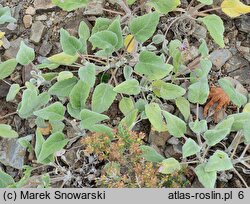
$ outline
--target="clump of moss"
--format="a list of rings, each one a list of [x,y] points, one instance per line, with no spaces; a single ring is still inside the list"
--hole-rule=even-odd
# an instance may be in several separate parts
[[[97,179],[97,187],[118,188],[144,188],[177,187],[182,187],[186,184],[183,180],[182,174],[176,173],[172,175],[165,175],[158,172],[159,164],[152,163],[147,161],[141,157],[142,153],[140,147],[143,143],[144,134],[127,131],[118,131],[111,140],[109,136],[102,134],[94,134],[90,136],[83,139],[82,142],[86,147],[87,153],[92,154],[96,154],[100,160],[104,162],[105,164],[102,170],[101,177]]]

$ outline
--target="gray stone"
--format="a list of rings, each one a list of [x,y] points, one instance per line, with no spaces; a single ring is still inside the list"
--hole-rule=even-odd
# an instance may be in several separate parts
[[[250,63],[250,53],[244,53],[243,55],[245,59],[249,61]]]
[[[177,138],[173,137],[171,137],[168,141],[167,143],[173,145],[178,145],[180,142]]]
[[[198,58],[199,53],[198,49],[194,46],[190,46],[192,47],[189,47],[189,49],[183,52],[182,53],[182,57],[184,64],[189,63],[187,62],[193,61],[197,56]]]
[[[239,69],[235,71],[230,73],[229,76],[230,76],[236,79],[241,83],[243,84],[250,85],[250,66],[248,63],[248,65]]]
[[[3,46],[6,50],[10,48],[11,44],[10,43],[6,37],[4,37],[2,38],[3,44]]]
[[[0,98],[5,98],[7,96],[10,86],[1,80],[0,83],[0,88],[1,86],[0,91]]]
[[[45,30],[45,27],[42,22],[38,21],[36,21],[36,22],[32,24],[31,30],[31,34],[30,39],[33,43],[37,44],[41,41],[43,34]]]
[[[17,26],[17,24],[13,23],[9,23],[6,28],[11,31],[12,31],[16,30]]]
[[[191,188],[204,188],[204,186],[199,182],[198,178],[195,178],[194,182],[192,183]]]
[[[248,61],[240,56],[239,54],[238,54],[234,56],[230,59],[228,61],[225,66],[226,72],[229,73],[230,73],[238,69],[240,69],[240,68],[248,65]]]
[[[250,62],[250,47],[247,47],[242,46],[238,47],[239,52],[242,53],[244,58]]]
[[[89,3],[86,8],[84,12],[85,15],[102,15],[103,13],[103,0],[96,0],[89,2]]]
[[[44,10],[51,9],[55,7],[56,6],[52,4],[52,0],[35,0],[34,2],[34,6],[36,10]]]
[[[247,98],[248,96],[248,92],[246,88],[237,80],[231,77],[223,77],[226,79],[230,81],[235,89],[236,89],[236,91],[246,96]]]
[[[10,46],[8,50],[6,50],[3,56],[4,59],[6,60],[10,59],[15,58],[20,46],[20,44],[23,39],[22,38],[18,38],[10,42]]]
[[[217,70],[221,69],[224,64],[232,57],[232,53],[227,49],[221,49],[213,51],[210,55],[210,59],[215,66]]]
[[[250,32],[250,16],[248,15],[242,15],[236,22],[236,24],[239,30],[243,32],[248,33]]]
[[[201,39],[205,39],[207,35],[207,29],[204,27],[198,24],[196,24],[195,27],[194,31],[192,35],[197,39],[199,40]]]
[[[30,6],[26,9],[25,13],[28,15],[35,15],[36,11],[34,7]]]
[[[47,16],[45,15],[40,15],[36,17],[36,20],[39,21],[46,21],[47,20]]]
[[[27,64],[29,65],[25,65],[22,70],[22,79],[23,83],[27,82],[28,81],[32,78],[31,72],[33,69],[33,65],[31,64]]]
[[[39,50],[39,54],[43,56],[44,57],[45,57],[50,53],[52,49],[52,45],[46,41],[43,41],[43,42]]]
[[[154,131],[152,128],[149,135],[149,143],[153,144],[159,147],[164,147],[167,140],[170,139],[171,135],[167,132],[162,132]]]
[[[23,3],[25,2],[19,1],[16,7],[14,7],[13,14],[12,16],[17,20],[19,19],[20,15],[21,12],[20,12],[23,8]]]
[[[24,158],[26,151],[26,149],[19,144],[18,139],[2,139],[0,143],[0,162],[7,166],[9,166],[13,167],[17,169],[22,169],[24,164]]]
[[[166,158],[173,157],[176,159],[179,159],[182,155],[182,154],[178,152],[180,151],[177,152],[173,145],[169,145],[166,147],[166,151],[165,149],[164,154]]]

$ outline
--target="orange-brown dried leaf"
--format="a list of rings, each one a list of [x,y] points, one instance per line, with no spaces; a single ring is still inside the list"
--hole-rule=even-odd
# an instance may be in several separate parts
[[[46,123],[47,127],[42,128],[38,128],[38,130],[41,130],[39,131],[43,134],[41,135],[47,136],[51,134],[52,128],[51,124],[50,123]]]
[[[218,122],[218,115],[221,109],[226,109],[230,102],[230,100],[229,96],[225,93],[223,89],[219,87],[212,86],[210,90],[210,95],[209,93],[208,99],[210,99],[210,100],[206,105],[204,108],[204,115],[205,117],[208,115],[208,111],[216,102],[217,104],[216,108],[215,106],[214,121],[217,122]]]

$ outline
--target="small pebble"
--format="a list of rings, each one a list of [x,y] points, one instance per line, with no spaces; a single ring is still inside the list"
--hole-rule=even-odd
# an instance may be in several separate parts
[[[31,6],[30,6],[26,9],[25,13],[28,15],[35,15],[36,11],[35,8],[34,8]]]
[[[30,28],[32,24],[32,16],[30,15],[26,15],[23,17],[23,21],[25,28]]]

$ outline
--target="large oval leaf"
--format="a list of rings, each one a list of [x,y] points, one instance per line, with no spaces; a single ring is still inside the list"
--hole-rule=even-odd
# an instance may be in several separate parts
[[[55,121],[59,120],[63,120],[64,118],[65,111],[65,107],[59,102],[56,102],[45,108],[34,112],[34,116],[35,115],[39,117],[44,119],[45,120]]]
[[[101,113],[109,109],[109,108],[112,104],[116,97],[117,93],[113,91],[113,86],[110,86],[112,85],[101,83],[103,84],[99,84],[95,89],[94,94],[93,92],[92,103],[92,110],[98,113]]]
[[[195,154],[199,152],[201,148],[193,139],[189,138],[188,138],[182,148],[183,159],[184,158],[185,158]]]
[[[156,11],[160,12],[161,13],[166,14],[175,9],[181,4],[180,0],[150,0],[148,4],[154,7]]]
[[[12,130],[11,126],[4,124],[0,124],[0,137],[9,138],[17,138],[18,136],[18,135],[16,131]]]
[[[213,146],[220,142],[222,140],[231,132],[231,128],[234,122],[234,118],[231,117],[231,118],[226,119],[221,122],[217,125],[216,126],[213,130],[209,130],[204,133],[204,137],[206,141],[209,146]]]
[[[245,104],[247,103],[247,97],[240,93],[235,90],[232,83],[228,80],[224,78],[219,80],[219,83],[222,88],[230,98],[230,99],[233,103],[239,107],[240,107]]]
[[[83,109],[80,114],[81,122],[81,124],[80,124],[83,129],[88,129],[100,122],[104,120],[110,119],[109,118],[109,117],[105,115],[91,111],[87,109]]]
[[[214,171],[224,171],[229,170],[233,168],[233,165],[231,160],[225,152],[218,150],[216,150],[216,151],[209,159],[206,165],[205,166],[205,171],[209,172]]]
[[[123,97],[120,102],[119,104],[119,108],[122,113],[126,116],[127,115],[133,110],[134,110],[135,106],[134,102],[131,98]]]
[[[211,36],[218,45],[222,48],[226,47],[225,46],[224,41],[224,30],[225,32],[224,24],[221,18],[218,16],[214,14],[212,14],[200,19],[206,26]]]
[[[58,151],[62,149],[68,142],[68,141],[65,137],[63,133],[58,132],[53,134],[42,144],[41,150],[37,159],[39,163],[43,163],[47,158],[53,156],[54,158],[54,154]]]
[[[178,137],[183,137],[186,132],[186,123],[176,116],[171,114],[172,113],[169,113],[165,111],[164,110],[163,114],[167,122],[167,129],[171,135],[173,135],[175,137],[180,138]]]
[[[165,83],[165,82],[161,80],[156,80],[158,81],[154,81],[152,84],[153,91],[157,96],[167,100],[171,100],[176,99],[182,96],[186,93],[186,90],[179,86],[174,84],[169,83]]]
[[[163,117],[162,115],[160,106],[156,103],[150,103],[152,104],[147,104],[145,107],[145,112],[150,122],[154,128],[156,130],[160,132],[165,131],[166,131],[166,124],[164,122]]]
[[[144,145],[140,146],[140,148],[142,152],[141,157],[143,157],[146,161],[155,162],[160,162],[164,160],[165,158],[161,155],[152,147]]]
[[[16,59],[11,59],[9,60],[8,60],[2,63],[0,63],[0,80],[4,79],[11,75],[15,69],[17,65],[17,63]]]
[[[159,172],[165,174],[171,174],[175,172],[180,170],[181,169],[181,165],[180,164],[176,159],[172,158],[170,158],[163,160],[161,163],[161,167],[159,168]]]
[[[15,183],[14,179],[10,175],[6,173],[1,170],[0,171],[0,188],[6,188],[10,185],[14,184]]]
[[[81,80],[79,80],[77,84],[74,86],[69,95],[70,101],[70,103],[74,109],[80,109],[80,110],[84,108],[86,103],[87,98],[89,97],[90,91],[90,86],[86,83]]]
[[[35,58],[35,53],[34,49],[29,47],[22,41],[20,45],[20,47],[18,53],[17,52],[16,58],[17,62],[21,64],[22,65],[27,65],[32,62]]]
[[[204,104],[207,100],[209,93],[209,88],[208,81],[206,77],[206,76],[200,79],[200,80],[189,86],[188,96],[188,100],[193,103]]]
[[[129,26],[131,33],[134,35],[135,39],[141,43],[142,43],[148,40],[154,33],[159,22],[160,15],[156,12],[154,12],[136,18],[132,20]]]
[[[201,164],[199,165],[195,168],[195,172],[197,176],[199,181],[200,181],[205,188],[214,188],[215,186],[216,181],[217,177],[217,175],[216,171],[211,171],[209,172],[205,171],[205,165],[207,164]]]
[[[161,79],[165,77],[169,74],[169,70],[167,65],[164,62],[162,58],[156,55],[152,52],[147,51],[143,51],[140,55],[139,59],[139,63],[135,66],[135,72],[136,70],[139,74],[146,75],[147,78],[151,80],[156,80]]]
[[[123,82],[114,88],[114,91],[118,93],[121,93],[129,95],[138,95],[140,93],[141,89],[139,85],[139,82],[135,79],[131,79],[127,80]]]
[[[91,36],[89,40],[92,44],[94,48],[99,48],[105,50],[105,52],[110,53],[111,53],[116,50],[115,49],[118,43],[118,39],[116,34],[115,33],[111,31],[105,30],[106,31],[101,31],[96,33]]]
[[[86,6],[88,2],[88,0],[63,0],[65,1],[59,0],[52,0],[53,4],[54,4],[59,7],[66,11],[71,11],[76,9],[81,8]]]

